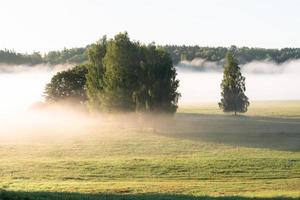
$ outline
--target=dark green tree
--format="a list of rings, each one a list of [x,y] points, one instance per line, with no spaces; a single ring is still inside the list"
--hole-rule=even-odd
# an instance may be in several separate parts
[[[142,55],[140,63],[139,77],[139,81],[138,85],[137,90],[134,91],[134,100],[136,104],[136,110],[150,111],[169,112],[176,112],[178,99],[181,95],[176,91],[179,85],[179,81],[175,78],[177,74],[171,59],[168,53],[161,49],[156,47],[154,44],[151,44],[147,46],[141,46],[140,50]]]
[[[220,109],[221,109],[225,112],[232,112],[236,115],[237,112],[242,112],[240,113],[246,112],[248,107],[250,104],[248,98],[244,93],[246,89],[245,84],[245,77],[242,76],[237,60],[235,58],[236,49],[235,48],[231,48],[231,50],[227,52],[226,56],[225,61],[226,62],[224,68],[223,79],[221,85],[221,97],[222,95],[221,101],[219,104]]]
[[[177,90],[179,82],[176,78],[176,72],[169,54],[153,45],[144,46],[130,40],[127,33],[120,33],[110,40],[90,46],[89,55],[90,62],[88,67],[89,71],[87,77],[87,88],[90,107],[102,110],[115,111],[153,111],[170,112],[172,113],[176,111],[179,94]]]
[[[85,86],[86,82],[86,78],[87,70],[86,66],[81,65],[65,71],[59,72],[55,75],[52,77],[51,82],[46,85],[45,92],[45,98],[47,102],[70,101],[80,103],[84,103],[87,99]]]

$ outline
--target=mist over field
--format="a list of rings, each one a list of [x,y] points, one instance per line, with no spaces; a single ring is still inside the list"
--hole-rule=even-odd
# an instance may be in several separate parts
[[[71,104],[55,105],[48,105],[44,104],[44,92],[45,86],[57,72],[71,68],[71,65],[59,65],[55,66],[45,65],[28,66],[22,65],[0,65],[0,89],[1,93],[0,104],[0,139],[10,139],[10,141],[22,141],[26,138],[51,136],[54,141],[57,135],[61,139],[83,134],[91,130],[99,130],[105,127],[113,130],[117,127],[128,127],[133,126],[137,127],[137,118],[132,115],[118,115],[117,118],[111,119],[103,114],[91,115],[85,110],[79,107],[75,107]],[[300,60],[295,60],[278,65],[271,62],[252,62],[245,65],[241,66],[243,74],[246,78],[246,93],[251,101],[268,100],[300,100],[300,92],[299,88],[300,82]],[[217,103],[220,98],[220,84],[223,76],[221,63],[209,62],[200,59],[196,59],[190,62],[186,61],[181,62],[177,67],[177,77],[180,81],[179,91],[181,95],[179,102],[179,107],[183,105],[195,105],[205,102]],[[157,120],[156,124],[162,123]]]
[[[73,119],[83,118],[81,114],[76,116],[77,110],[73,111],[70,106],[62,112],[60,107],[48,108],[43,112],[37,112],[37,108],[39,108],[44,100],[43,95],[45,85],[50,81],[52,76],[59,71],[72,67],[68,65],[47,66],[49,65],[26,66],[22,65],[14,66],[1,65],[0,68],[0,89],[1,93],[0,104],[0,114],[1,123],[6,124],[5,127],[15,127],[6,131],[11,133],[16,129],[15,124],[18,123],[18,126],[24,128],[22,124],[28,127],[33,126],[47,127],[67,118],[71,125],[75,123]],[[300,73],[300,60],[295,60],[280,65],[270,62],[252,62],[241,67],[243,73],[246,78],[246,93],[251,101],[262,100],[300,100],[300,91],[299,89],[300,81],[299,77]],[[181,93],[181,97],[179,101],[179,105],[194,104],[205,102],[218,102],[220,98],[220,85],[222,78],[222,71],[219,63],[209,62],[199,59],[190,62],[186,61],[182,62],[177,68],[178,78],[180,82],[179,92]],[[3,125],[0,131],[3,132]]]
[[[52,76],[59,71],[72,67],[68,65],[49,66],[45,65],[38,65],[34,67],[21,65],[19,66],[14,66],[0,65],[0,89],[1,93],[0,104],[0,110],[2,118],[13,115],[16,113],[26,111],[34,104],[43,101],[43,94],[45,86],[51,79]],[[268,100],[300,100],[300,92],[299,88],[300,82],[299,76],[300,74],[300,60],[294,60],[281,64],[277,64],[269,61],[259,62],[257,61],[241,66],[243,74],[246,78],[246,93],[251,101]],[[222,78],[222,72],[220,63],[208,62],[201,59],[195,59],[191,62],[185,61],[181,62],[177,68],[178,78],[180,81],[179,92],[181,93],[181,97],[179,101],[179,105],[184,104],[192,104],[204,102],[218,102],[220,98],[220,85]]]
[[[37,108],[42,105],[44,88],[54,74],[60,71],[70,68],[72,66],[66,65],[59,65],[55,66],[41,65],[32,66],[18,65],[0,65],[0,89],[1,93],[0,104],[0,133],[1,139],[9,137],[12,139],[16,139],[22,134],[42,134],[47,130],[49,132],[51,127],[57,127],[66,129],[69,123],[62,124],[68,120],[74,123],[77,116],[68,111],[64,108],[63,114],[61,109],[52,107],[51,110],[49,109],[37,112]]]
[[[48,105],[44,104],[44,92],[45,86],[57,72],[71,68],[71,65],[59,65],[55,66],[45,65],[28,66],[22,65],[0,65],[0,89],[1,93],[0,104],[0,119],[1,123],[0,134],[9,133],[12,137],[15,133],[19,134],[34,133],[48,133],[59,134],[64,129],[64,134],[69,133],[81,132],[85,128],[97,124],[97,128],[104,119],[103,115],[90,115],[85,111],[70,104],[58,105]],[[300,82],[300,60],[293,60],[282,64],[278,64],[268,61],[260,62],[256,61],[241,66],[243,75],[246,77],[246,93],[251,101],[278,100],[300,100],[300,92],[299,88]],[[220,84],[223,76],[221,63],[214,62],[210,62],[200,59],[195,59],[192,61],[183,61],[177,67],[177,77],[180,81],[179,91],[181,95],[179,102],[179,107],[182,105],[195,105],[206,102],[217,103],[220,99]]]

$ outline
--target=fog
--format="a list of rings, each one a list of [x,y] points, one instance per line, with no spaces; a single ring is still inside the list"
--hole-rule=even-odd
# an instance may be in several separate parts
[[[126,118],[127,128],[130,120],[136,125],[136,117],[121,116],[110,121],[108,116],[91,114],[80,109],[76,109],[71,105],[57,106],[45,106],[43,96],[45,86],[50,80],[53,75],[59,71],[69,68],[71,66],[38,66],[34,67],[26,66],[0,66],[0,90],[1,94],[0,103],[0,135],[16,139],[16,134],[22,133],[23,135],[37,133],[37,135],[43,133],[59,135],[65,135],[85,132],[88,128],[95,127],[99,130],[113,121],[115,123],[110,127],[119,127],[122,119]],[[300,100],[300,60],[284,63],[280,65],[270,62],[253,62],[241,67],[246,80],[247,95],[251,101],[266,100]],[[177,70],[180,83],[179,91],[182,95],[179,102],[179,106],[187,104],[195,104],[203,102],[218,102],[220,98],[220,85],[222,78],[222,72],[215,67],[220,63],[207,62],[198,60],[197,62],[184,62],[185,67],[180,66]],[[194,65],[202,65],[199,70],[192,70]],[[215,68],[217,70],[204,70],[209,67]]]
[[[53,75],[60,71],[71,67],[67,65],[51,66],[46,66],[42,65],[33,67],[27,66],[8,66],[2,65],[0,68],[0,89],[1,93],[0,104],[0,112],[2,117],[12,115],[15,113],[28,110],[31,105],[43,101],[43,94],[46,83],[48,83]],[[252,62],[241,66],[243,74],[246,78],[246,94],[252,101],[263,100],[300,100],[300,60],[295,60],[281,64],[277,64],[268,61],[260,62]],[[181,94],[179,104],[194,104],[200,102],[217,102],[220,98],[220,85],[222,78],[222,72],[220,69],[220,63],[208,62],[201,59],[196,59],[190,62],[186,61],[180,63],[180,67],[177,67],[178,77],[180,81],[179,91]]]
[[[50,80],[53,75],[59,71],[67,69],[72,66],[67,65],[47,66],[47,65],[25,66],[21,65],[17,66],[10,66],[0,65],[0,90],[1,94],[0,103],[0,113],[2,117],[16,114],[17,112],[21,112],[25,111],[33,104],[38,102],[43,101],[43,93],[45,86]]]
[[[157,116],[154,117],[148,116],[141,117],[133,113],[119,114],[110,115],[102,113],[90,112],[83,106],[77,105],[71,102],[65,102],[58,104],[45,104],[43,95],[45,86],[51,79],[53,75],[60,71],[70,68],[71,66],[65,65],[53,66],[41,65],[36,67],[28,66],[0,66],[0,90],[1,94],[0,103],[0,143],[30,142],[54,142],[63,141],[65,142],[78,136],[83,137],[95,131],[99,134],[104,133],[117,133],[121,130],[141,129],[140,125],[143,124],[143,127],[147,127],[147,123],[159,117]],[[162,120],[159,120],[156,124],[160,124]],[[145,117],[148,119],[144,122]]]

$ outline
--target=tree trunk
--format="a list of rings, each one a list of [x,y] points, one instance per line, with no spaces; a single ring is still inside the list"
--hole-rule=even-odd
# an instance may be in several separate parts
[[[234,114],[236,117],[237,110],[236,112],[237,108],[236,103],[236,99],[237,97],[235,95],[234,102]]]

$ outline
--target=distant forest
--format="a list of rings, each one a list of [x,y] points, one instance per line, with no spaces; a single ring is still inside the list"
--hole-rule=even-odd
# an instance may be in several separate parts
[[[18,53],[12,50],[0,50],[0,63],[15,65],[25,64],[27,65],[48,64],[52,65],[63,64],[81,64],[85,63],[88,59],[87,52],[89,45],[82,48],[78,48],[64,49],[60,51],[51,51],[43,55],[38,52],[35,52],[31,54],[26,54]],[[219,62],[223,60],[227,52],[228,48],[224,47],[208,47],[177,45],[168,45],[164,46],[158,46],[168,52],[173,60],[173,64],[175,65],[184,60],[190,61],[196,58],[200,58],[207,61]],[[296,59],[300,59],[300,48],[267,49],[261,48],[253,48],[243,47],[241,48],[237,48],[237,57],[240,64],[244,64],[248,63],[252,61],[260,61],[267,60],[272,61],[278,63],[282,63],[289,60]]]

